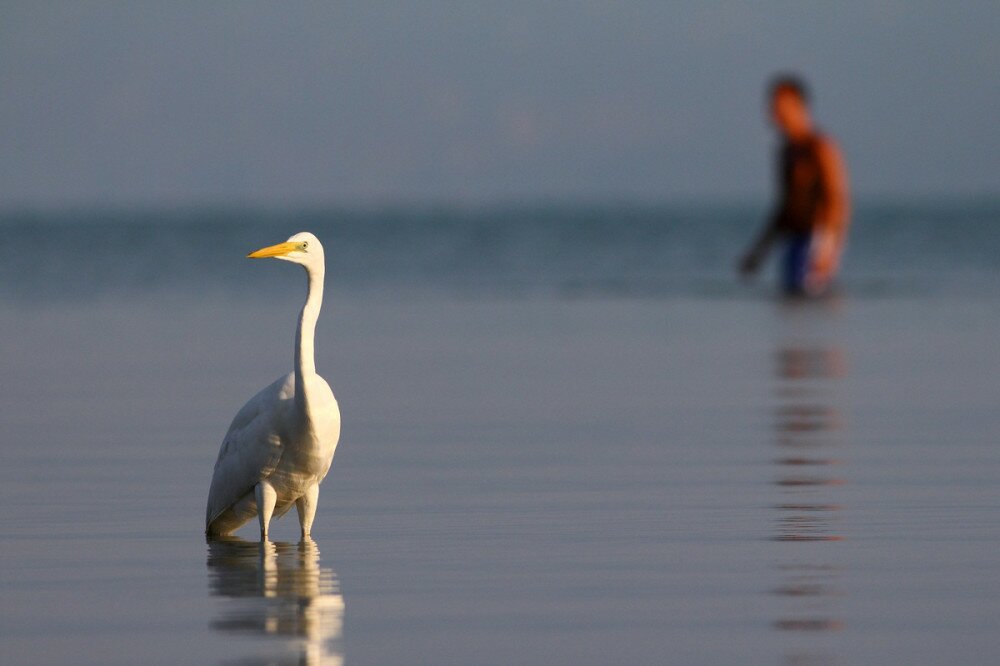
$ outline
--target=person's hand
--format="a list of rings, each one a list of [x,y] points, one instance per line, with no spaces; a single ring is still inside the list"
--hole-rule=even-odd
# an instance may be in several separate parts
[[[820,296],[828,289],[830,282],[829,276],[824,273],[813,271],[809,271],[805,277],[803,288],[806,294],[810,296]]]
[[[814,232],[810,250],[811,256],[810,276],[817,285],[824,285],[829,283],[837,272],[839,255],[839,243],[836,235],[825,230]]]

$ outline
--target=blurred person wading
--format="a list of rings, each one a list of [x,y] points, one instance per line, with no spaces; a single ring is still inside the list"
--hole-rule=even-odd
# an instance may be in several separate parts
[[[849,224],[849,199],[846,169],[836,142],[814,126],[809,107],[809,93],[804,83],[797,77],[785,75],[775,78],[768,89],[771,120],[781,136],[782,144],[778,153],[777,168],[778,199],[768,222],[740,263],[740,272],[748,277],[756,272],[774,243],[780,238],[785,244],[780,270],[781,285],[787,295],[817,296],[826,292],[837,274]]]

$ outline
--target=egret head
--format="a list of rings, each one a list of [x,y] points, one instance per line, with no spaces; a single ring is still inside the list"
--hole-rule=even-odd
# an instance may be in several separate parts
[[[316,236],[308,232],[301,232],[292,236],[285,242],[263,248],[248,254],[248,258],[275,258],[299,264],[309,268],[322,268],[324,264],[324,258],[323,247]]]

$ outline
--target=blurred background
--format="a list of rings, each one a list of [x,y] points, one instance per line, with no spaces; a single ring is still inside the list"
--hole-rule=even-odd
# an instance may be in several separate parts
[[[842,141],[859,201],[889,196],[899,200],[998,195],[1000,188],[1000,134],[997,130],[1000,13],[993,2],[883,2],[795,3],[526,2],[178,3],[135,2],[6,3],[0,12],[0,200],[4,208],[67,206],[177,206],[233,204],[344,205],[439,202],[472,205],[528,201],[761,202],[771,187],[770,139],[764,117],[764,83],[776,71],[797,70],[813,85],[818,121]]]
[[[353,249],[335,256],[339,280],[367,282],[395,275],[395,287],[450,274],[459,285],[487,284],[502,290],[537,287],[653,292],[735,290],[731,265],[764,216],[771,195],[775,144],[765,115],[764,84],[775,71],[799,71],[813,87],[815,116],[840,142],[849,166],[857,221],[845,279],[860,291],[939,288],[972,269],[993,271],[1000,255],[991,227],[1000,206],[1000,133],[997,129],[1000,13],[992,3],[885,2],[825,3],[450,3],[6,3],[0,12],[0,218],[12,234],[46,225],[54,247],[80,243],[59,221],[121,238],[120,226],[130,227],[134,246],[160,242],[159,273],[175,277],[183,271],[152,230],[163,223],[184,227],[180,237],[217,232],[250,249],[267,233],[285,236],[306,226]],[[0,277],[10,291],[111,289],[159,279],[144,260],[131,269],[65,254],[66,269],[27,270],[7,245]],[[982,272],[967,285],[982,287]]]
[[[0,109],[0,197],[5,207],[69,205],[176,205],[236,203],[337,204],[438,201],[477,204],[539,199],[672,201],[697,199],[760,200],[770,185],[762,84],[776,70],[795,69],[814,84],[817,116],[846,146],[857,196],[935,197],[996,194],[1000,186],[1000,141],[996,127],[1000,90],[994,83],[1000,57],[993,38],[1000,26],[995,3],[885,2],[825,3],[526,3],[446,2],[275,4],[271,3],[9,3],[2,9],[0,86],[5,91]]]

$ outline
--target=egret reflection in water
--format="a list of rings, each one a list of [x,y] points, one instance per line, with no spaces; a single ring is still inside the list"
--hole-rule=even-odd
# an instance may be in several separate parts
[[[236,663],[334,665],[344,663],[341,643],[344,603],[335,574],[331,568],[322,566],[318,547],[313,539],[305,539],[297,544],[265,541],[249,542],[237,537],[208,539],[207,569],[211,596],[226,598],[217,617],[211,624],[214,630],[225,633],[253,635],[286,639],[276,652]]]

